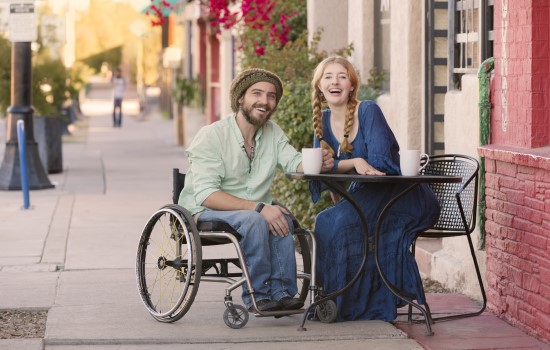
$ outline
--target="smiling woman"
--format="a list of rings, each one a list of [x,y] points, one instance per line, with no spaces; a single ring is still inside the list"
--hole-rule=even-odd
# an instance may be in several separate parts
[[[349,198],[339,199],[340,193],[330,193],[335,205],[321,211],[315,218],[314,232],[317,242],[317,273],[324,289],[328,294],[341,289],[353,276],[362,260],[365,264],[365,271],[350,288],[336,298],[338,321],[378,319],[390,322],[396,318],[400,301],[396,300],[389,289],[379,288],[381,280],[376,271],[379,264],[392,274],[389,279],[399,284],[398,289],[403,289],[421,304],[425,304],[423,290],[417,288],[419,277],[415,260],[404,250],[400,250],[401,244],[408,248],[416,233],[433,225],[438,217],[440,209],[437,199],[428,185],[423,183],[413,188],[388,211],[385,222],[391,222],[392,226],[384,229],[384,241],[376,243],[378,253],[376,263],[370,253],[367,260],[363,260],[362,248],[376,242],[374,226],[382,210],[397,194],[402,192],[407,185],[402,183],[370,184],[354,179],[348,190]],[[401,179],[399,145],[380,108],[375,101],[357,99],[359,87],[357,71],[345,57],[331,56],[322,61],[315,70],[311,84],[312,118],[314,131],[314,147],[322,147],[334,156],[333,173],[346,174],[351,172],[361,174],[362,180],[374,175],[385,178],[390,174]],[[328,183],[310,182],[312,198],[315,203]],[[353,208],[357,208],[367,224],[368,237],[361,232],[362,224]],[[401,273],[406,270],[413,273]]]

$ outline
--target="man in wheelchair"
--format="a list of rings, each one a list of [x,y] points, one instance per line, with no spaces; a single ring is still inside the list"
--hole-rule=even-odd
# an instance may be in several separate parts
[[[222,221],[231,226],[241,237],[239,242],[246,261],[257,307],[261,311],[289,310],[300,309],[303,305],[302,300],[293,297],[297,294],[296,260],[294,255],[293,228],[290,214],[285,208],[273,204],[270,189],[278,166],[286,172],[302,171],[301,154],[291,145],[281,128],[270,120],[282,96],[283,90],[282,82],[276,74],[262,69],[253,68],[244,71],[237,75],[231,84],[230,93],[231,107],[235,114],[200,129],[186,152],[190,165],[186,178],[185,185],[180,195],[178,204],[188,209],[197,221]],[[242,298],[245,305],[250,311],[254,310],[250,292],[244,283]],[[333,166],[333,160],[328,151],[323,151],[323,172],[329,172]]]

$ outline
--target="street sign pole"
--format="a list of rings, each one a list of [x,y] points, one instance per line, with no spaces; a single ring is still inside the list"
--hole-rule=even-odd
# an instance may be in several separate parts
[[[33,111],[31,106],[32,84],[32,63],[31,42],[36,40],[36,20],[28,22],[34,17],[34,2],[17,2],[10,3],[9,36],[12,42],[11,63],[11,104],[7,111],[8,115],[7,129],[8,133],[4,156],[0,168],[0,190],[21,190],[21,165],[19,159],[19,147],[17,135],[17,120],[23,120],[26,133],[26,139],[25,143],[29,185],[29,189],[45,189],[54,187],[49,180],[39,157],[38,146],[34,138]]]

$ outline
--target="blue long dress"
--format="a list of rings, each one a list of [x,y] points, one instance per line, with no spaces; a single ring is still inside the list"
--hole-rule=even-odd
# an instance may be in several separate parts
[[[379,262],[389,280],[397,287],[411,295],[421,304],[426,303],[417,265],[409,248],[417,232],[431,227],[437,220],[440,208],[438,201],[428,185],[422,183],[397,202],[388,213],[381,228],[379,247]],[[403,302],[392,294],[384,284],[377,271],[372,250],[376,220],[384,207],[394,196],[402,191],[407,185],[352,183],[348,191],[359,204],[368,222],[368,236],[370,250],[364,272],[350,289],[335,299],[337,307],[337,321],[358,320],[377,320],[392,321],[397,317],[397,307],[403,306]],[[340,200],[338,203],[320,212],[316,218],[314,232],[318,245],[316,270],[319,282],[323,287],[326,294],[343,288],[355,275],[363,259],[364,243],[364,236],[359,216],[347,200]],[[351,153],[342,153],[336,156],[337,160],[361,157],[377,169],[389,175],[400,175],[399,160],[399,146],[378,105],[372,101],[361,101],[359,108],[359,128],[356,138],[352,141],[353,149]],[[330,110],[325,110],[322,115],[323,123],[323,138],[335,151],[339,149],[339,144],[330,129]],[[314,203],[318,200],[324,185],[311,181],[310,188]],[[315,137],[314,146],[319,147],[319,140]]]

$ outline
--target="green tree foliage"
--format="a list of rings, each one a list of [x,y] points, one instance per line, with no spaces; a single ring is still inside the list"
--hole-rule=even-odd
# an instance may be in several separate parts
[[[40,64],[33,66],[32,77],[32,104],[35,111],[35,115],[50,116],[60,116],[61,108],[65,101],[70,97],[68,93],[66,82],[67,78],[67,73],[61,60],[57,59],[46,58]]]
[[[42,47],[40,38],[39,36],[38,41],[40,48],[37,52],[33,53],[32,64],[32,69],[31,102],[35,115],[52,116],[62,116],[61,109],[64,103],[68,100],[77,98],[78,94],[84,83],[84,78],[90,74],[81,64],[76,64],[68,71],[60,59],[52,59],[50,52],[47,48]],[[6,39],[0,36],[0,116],[5,116],[7,108],[11,105],[11,43]]]
[[[83,64],[84,63],[94,70],[94,71],[99,72],[103,64],[106,63],[111,67],[120,67],[122,60],[122,46],[117,46],[110,49],[105,50],[82,59]]]
[[[66,86],[67,73],[63,64],[60,60],[54,60],[48,57],[48,55],[40,51],[33,55],[32,70],[31,101],[35,115],[59,116],[61,107],[68,95]],[[0,38],[0,105],[3,116],[11,103],[11,43],[5,39]]]
[[[195,94],[196,85],[194,80],[181,77],[176,77],[175,86],[172,92],[172,96],[178,104],[185,105],[189,105],[193,99]]]
[[[243,46],[243,57],[242,61],[243,67],[260,67],[274,72],[280,76],[285,83],[295,81],[308,82],[310,79],[316,66],[326,55],[318,53],[316,50],[317,37],[311,47],[308,47],[307,39],[307,31],[304,30],[294,41],[289,41],[281,48],[271,45],[265,45],[264,55],[258,55],[252,51],[253,47]]]
[[[11,65],[11,45],[9,41],[4,37],[0,35],[0,117],[6,116],[6,111],[10,103]]]
[[[78,100],[79,93],[85,86],[89,80],[89,79],[95,72],[88,66],[80,61],[76,61],[71,67],[68,72],[68,77],[67,84],[66,88],[71,98]]]
[[[178,76],[176,78],[175,85],[172,91],[172,96],[177,103],[182,106],[192,106],[196,108],[204,108],[204,102],[203,89],[201,81],[200,76],[196,79],[188,79],[184,77]]]

